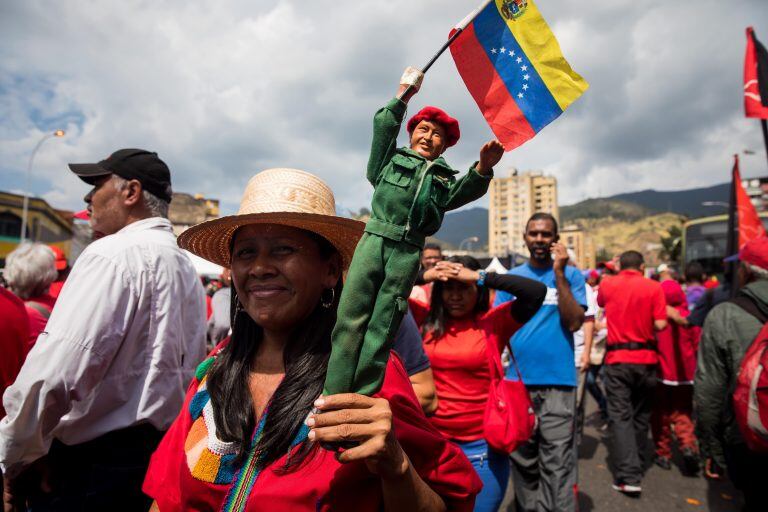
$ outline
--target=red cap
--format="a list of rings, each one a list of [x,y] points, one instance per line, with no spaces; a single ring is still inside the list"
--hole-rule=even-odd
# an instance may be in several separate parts
[[[436,107],[428,106],[422,109],[409,120],[407,124],[407,132],[412,135],[414,129],[420,122],[425,120],[434,122],[444,127],[447,139],[445,147],[450,147],[456,144],[460,137],[459,123],[456,119],[450,116],[444,111]]]
[[[49,247],[55,255],[55,265],[57,270],[63,270],[67,268],[68,264],[66,257],[61,249],[58,247],[50,245]]]
[[[739,260],[766,270],[768,270],[768,237],[762,236],[751,240],[744,245],[739,252]]]

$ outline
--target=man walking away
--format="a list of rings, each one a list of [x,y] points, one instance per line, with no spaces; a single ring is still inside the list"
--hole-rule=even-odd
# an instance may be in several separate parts
[[[74,265],[45,329],[29,354],[14,384],[7,389],[2,400],[8,415],[0,422],[0,462],[6,475],[4,498],[6,509],[43,511],[127,511],[148,510],[150,503],[140,490],[150,456],[182,406],[186,387],[205,354],[205,295],[191,262],[178,247],[166,214],[171,197],[170,171],[157,154],[137,149],[121,149],[97,164],[69,164],[72,171],[93,188],[85,197],[93,230],[107,235],[88,246]]]
[[[512,348],[524,381],[529,391],[538,423],[538,428],[531,440],[520,447],[511,456],[517,511],[550,511],[567,512],[576,510],[577,459],[574,435],[577,383],[573,334],[583,324],[587,303],[584,278],[576,268],[567,265],[569,257],[565,246],[559,243],[557,222],[551,214],[538,212],[527,221],[524,239],[531,256],[529,262],[513,269],[508,273],[537,280],[546,285],[548,289],[542,308],[512,337]],[[495,305],[511,300],[510,294],[499,291],[496,296]],[[517,379],[514,369],[509,368],[509,378]]]
[[[652,401],[656,380],[658,357],[656,351],[655,332],[667,327],[667,315],[665,297],[660,283],[643,277],[644,265],[643,255],[636,251],[626,251],[619,258],[620,271],[618,275],[607,279],[601,284],[598,295],[598,304],[605,308],[608,330],[605,376],[605,383],[610,430],[613,443],[614,490],[630,495],[639,495],[641,491]]]
[[[768,238],[762,237],[748,242],[740,251],[738,273],[740,289],[735,298],[714,307],[705,320],[699,347],[697,367],[694,383],[694,409],[697,415],[697,429],[702,455],[706,459],[705,472],[710,478],[714,472],[713,465],[727,466],[728,473],[735,486],[744,493],[746,510],[751,511],[765,510],[768,499],[768,455],[751,452],[745,444],[735,420],[731,399],[743,356],[768,318]]]

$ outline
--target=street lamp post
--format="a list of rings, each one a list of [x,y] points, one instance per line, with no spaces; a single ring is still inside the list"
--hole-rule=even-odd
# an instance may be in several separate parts
[[[463,244],[468,243],[475,243],[479,241],[479,239],[476,235],[471,237],[466,238],[460,242],[458,250],[461,251],[462,249]]]
[[[54,137],[62,137],[66,134],[64,131],[59,129],[51,133],[45,134],[38,142],[31,153],[25,176],[25,182],[23,202],[22,220],[20,238],[20,242],[24,242],[26,237],[29,196],[29,184],[30,176],[35,155],[43,143],[47,140]]]

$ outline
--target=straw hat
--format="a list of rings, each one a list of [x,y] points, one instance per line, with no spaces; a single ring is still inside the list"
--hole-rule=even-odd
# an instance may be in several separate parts
[[[336,216],[334,194],[322,180],[307,172],[295,169],[277,168],[263,171],[253,176],[247,185],[237,214],[200,223],[184,231],[178,238],[179,246],[205,259],[226,267],[230,266],[230,247],[233,234],[239,227],[252,224],[279,224],[303,229],[324,237],[338,250],[343,259],[345,268],[349,266],[353,253],[365,227],[363,222]]]

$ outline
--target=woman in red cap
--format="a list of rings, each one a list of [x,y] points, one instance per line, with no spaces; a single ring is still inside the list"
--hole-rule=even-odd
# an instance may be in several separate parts
[[[338,320],[333,333],[333,347],[324,390],[325,394],[352,392],[371,395],[381,387],[390,346],[408,306],[407,300],[419,269],[419,259],[426,237],[435,233],[441,225],[445,212],[462,206],[484,195],[505,148],[496,140],[490,141],[481,148],[478,160],[461,179],[442,157],[443,152],[458,141],[460,134],[458,122],[439,108],[427,106],[408,121],[409,147],[397,148],[397,136],[406,112],[407,101],[419,88],[423,75],[419,70],[407,68],[402,78],[398,95],[375,114],[372,146],[367,169],[367,178],[374,187],[370,218],[355,252],[339,307]]]

